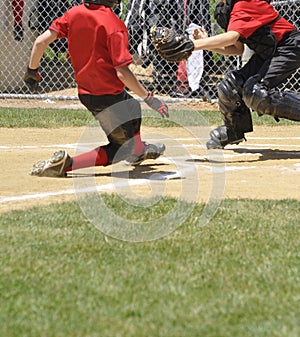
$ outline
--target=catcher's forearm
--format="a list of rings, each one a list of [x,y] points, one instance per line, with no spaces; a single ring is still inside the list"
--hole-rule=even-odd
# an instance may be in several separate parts
[[[234,55],[239,54],[241,51],[240,44],[238,41],[240,34],[234,31],[230,31],[225,33],[201,39],[193,40],[195,50],[209,50],[224,54],[231,53]]]
[[[241,55],[243,53],[244,49],[244,46],[241,42],[241,44],[238,48],[236,45],[220,48],[215,48],[209,50],[211,51],[219,54],[228,55]]]

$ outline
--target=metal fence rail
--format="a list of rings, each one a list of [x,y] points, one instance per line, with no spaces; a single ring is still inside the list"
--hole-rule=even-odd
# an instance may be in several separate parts
[[[205,51],[196,52],[185,62],[170,64],[159,57],[150,41],[149,32],[151,26],[155,24],[164,25],[171,25],[181,32],[191,29],[196,25],[205,27],[209,34],[215,34],[221,31],[213,18],[214,9],[209,0],[191,0],[187,2],[183,0],[129,0],[123,3],[117,13],[125,22],[129,31],[131,52],[135,61],[131,68],[141,81],[151,90],[165,96],[169,101],[184,100],[216,100],[216,86],[227,71],[241,66],[243,59],[239,57],[229,57]],[[77,99],[72,67],[67,56],[67,41],[62,39],[54,43],[47,49],[40,66],[40,72],[42,79],[39,93],[32,94],[23,83],[23,77],[29,57],[31,48],[36,37],[48,27],[52,20],[61,15],[71,6],[81,3],[81,1],[61,0],[49,1],[33,0],[1,0],[0,5],[1,26],[0,33],[0,52],[1,56],[0,73],[0,98],[30,98]],[[274,7],[284,16],[300,28],[300,0],[273,1]],[[297,71],[282,88],[300,91],[299,84],[300,71]]]

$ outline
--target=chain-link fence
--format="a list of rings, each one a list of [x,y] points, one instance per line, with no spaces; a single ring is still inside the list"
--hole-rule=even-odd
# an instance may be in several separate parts
[[[221,32],[213,17],[214,8],[218,2],[207,0],[129,0],[123,2],[117,13],[124,21],[128,29],[130,38],[130,49],[135,61],[131,68],[148,89],[173,99],[192,99],[209,100],[216,99],[216,88],[219,82],[227,71],[241,66],[243,62],[243,57],[224,56],[206,51],[197,51],[186,61],[178,63],[168,63],[159,57],[150,40],[149,32],[151,26],[156,24],[172,26],[179,32],[192,31],[195,26],[204,26],[209,35]],[[48,27],[52,20],[61,15],[70,7],[81,3],[81,1],[61,0],[49,1],[37,0],[1,0],[0,5],[1,20],[0,41],[1,64],[0,69],[0,97],[27,97],[32,96],[22,80],[29,58],[31,48],[36,37]],[[39,95],[45,97],[70,98],[70,88],[75,88],[72,92],[76,94],[76,84],[73,78],[73,71],[67,55],[67,43],[66,39],[59,39],[48,47],[40,64],[40,73],[42,77]],[[274,1],[273,6],[285,17],[300,28],[300,0]],[[299,70],[289,80],[285,87],[299,92]]]

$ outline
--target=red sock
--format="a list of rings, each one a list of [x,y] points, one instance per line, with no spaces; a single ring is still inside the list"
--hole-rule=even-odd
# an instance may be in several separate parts
[[[106,152],[102,147],[99,147],[95,149],[86,153],[73,157],[72,156],[73,163],[71,167],[67,169],[66,168],[66,172],[83,168],[98,166],[103,166],[107,164],[108,162],[108,158]]]
[[[14,18],[14,26],[17,25],[23,26],[22,25],[23,10],[24,6],[24,0],[13,0],[12,2],[12,6]]]
[[[138,155],[142,153],[145,147],[145,145],[143,141],[141,140],[140,131],[138,131],[134,136],[134,154],[137,154]]]

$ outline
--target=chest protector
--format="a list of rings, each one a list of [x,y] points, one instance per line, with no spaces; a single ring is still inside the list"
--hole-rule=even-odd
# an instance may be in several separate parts
[[[277,45],[275,36],[270,28],[270,24],[271,25],[280,19],[280,15],[275,19],[259,28],[250,36],[247,39],[240,37],[239,40],[246,45],[257,54],[261,56],[263,59],[267,59],[273,56]],[[226,31],[229,23],[231,11],[236,0],[226,0],[226,3],[222,2],[218,3],[214,12],[214,16],[218,24]],[[269,3],[270,3],[270,0],[262,0]]]

